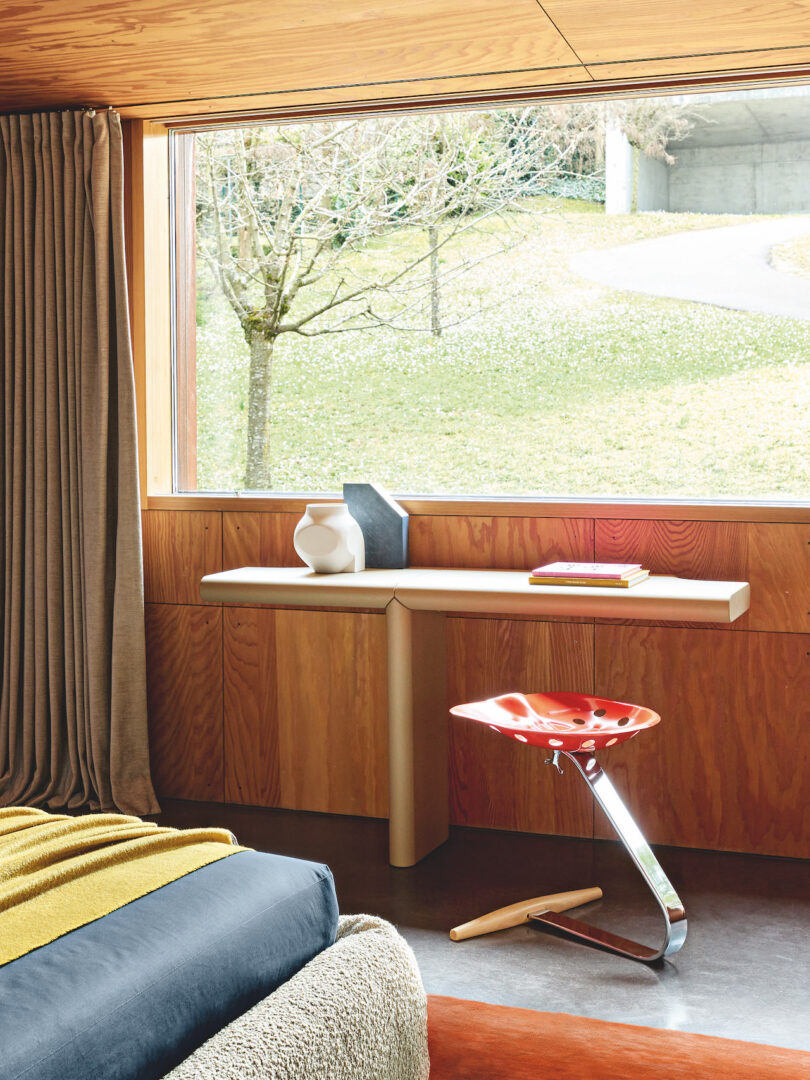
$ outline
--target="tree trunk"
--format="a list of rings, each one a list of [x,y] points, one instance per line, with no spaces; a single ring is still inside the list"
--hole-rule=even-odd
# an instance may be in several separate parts
[[[256,331],[249,331],[246,335],[249,341],[250,355],[248,424],[245,486],[247,490],[271,491],[271,470],[269,456],[271,394],[271,372],[274,338],[268,338]]]
[[[439,230],[434,224],[427,229],[430,254],[429,261],[430,285],[430,325],[432,335],[437,338],[441,336],[442,330],[440,312],[439,256],[438,250],[439,240]]]

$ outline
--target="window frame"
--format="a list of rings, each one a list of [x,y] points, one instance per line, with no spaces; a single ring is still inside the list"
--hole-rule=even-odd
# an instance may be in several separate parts
[[[208,116],[163,121],[131,120],[124,125],[127,174],[126,211],[129,239],[130,300],[138,416],[142,507],[146,509],[299,512],[312,500],[341,501],[340,493],[301,492],[233,493],[177,490],[183,480],[196,468],[195,453],[178,462],[175,451],[178,426],[196,430],[196,387],[193,368],[188,362],[195,343],[193,291],[195,259],[190,257],[194,223],[194,179],[192,158],[174,136],[207,128],[362,115],[370,112],[425,111],[458,107],[471,109],[501,104],[636,96],[780,84],[796,85],[808,80],[772,76],[766,72],[713,78],[654,80],[608,88],[489,94],[365,103],[361,106],[282,109],[260,113]],[[810,500],[709,499],[455,495],[395,495],[409,513],[432,516],[559,517],[810,523]],[[177,288],[178,250],[185,251],[186,290]],[[174,212],[178,175],[187,213]]]

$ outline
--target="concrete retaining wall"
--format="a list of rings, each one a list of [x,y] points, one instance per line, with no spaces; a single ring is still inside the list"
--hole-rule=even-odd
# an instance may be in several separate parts
[[[711,213],[783,213],[810,212],[810,140],[798,142],[786,142],[684,149],[672,148],[677,161],[669,169],[669,210],[674,211],[693,211]]]
[[[636,210],[642,211],[671,210],[670,183],[670,168],[664,161],[648,157],[639,150],[633,150],[636,157]]]

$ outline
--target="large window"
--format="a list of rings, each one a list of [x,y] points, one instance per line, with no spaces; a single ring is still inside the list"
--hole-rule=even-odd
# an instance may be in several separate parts
[[[783,88],[676,98],[386,116],[178,132],[173,135],[176,239],[175,472],[178,491],[338,491],[344,480],[375,480],[400,493],[501,495],[807,499],[810,492],[810,99],[805,89]]]

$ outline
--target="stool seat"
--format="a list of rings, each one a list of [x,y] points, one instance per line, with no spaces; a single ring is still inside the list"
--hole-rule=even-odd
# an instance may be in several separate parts
[[[514,692],[485,700],[454,706],[450,711],[454,715],[484,723],[497,732],[511,737],[520,742],[564,752],[592,752],[630,739],[640,731],[658,724],[661,716],[646,707],[592,696],[565,692],[525,694]]]

